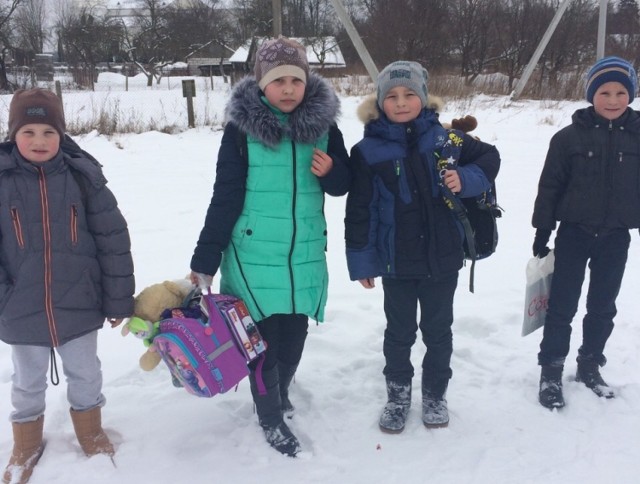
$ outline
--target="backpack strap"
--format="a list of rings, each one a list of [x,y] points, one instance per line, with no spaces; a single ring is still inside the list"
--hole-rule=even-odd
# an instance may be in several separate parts
[[[448,188],[444,182],[444,174],[446,170],[455,170],[457,166],[461,153],[463,144],[463,132],[456,130],[448,130],[448,137],[440,151],[435,153],[436,159],[436,166],[439,177],[438,183],[446,205],[451,209],[463,228],[470,260],[471,260],[469,289],[472,294],[474,291],[474,276],[475,264],[477,257],[475,246],[473,229],[470,222],[466,208],[460,199]]]

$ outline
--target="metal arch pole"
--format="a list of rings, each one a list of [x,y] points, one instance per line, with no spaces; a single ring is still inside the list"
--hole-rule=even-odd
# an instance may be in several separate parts
[[[541,41],[524,71],[514,90],[511,94],[511,100],[515,100],[519,97],[527,83],[537,63],[562,17],[571,0],[564,0],[562,4],[559,7]]]
[[[377,80],[378,70],[361,38],[351,20],[341,0],[331,0],[335,11],[346,30],[368,73],[373,81]]]
[[[598,60],[604,57],[605,48],[606,28],[606,20],[607,8],[608,0],[600,0],[599,17],[598,29],[597,44],[597,60]]]

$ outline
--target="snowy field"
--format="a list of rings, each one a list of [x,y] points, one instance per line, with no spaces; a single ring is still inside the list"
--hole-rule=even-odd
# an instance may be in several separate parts
[[[504,162],[497,181],[499,202],[506,212],[499,222],[500,241],[496,255],[476,264],[475,294],[468,293],[468,268],[462,269],[455,304],[453,375],[448,394],[451,422],[447,429],[427,430],[420,419],[419,370],[414,382],[413,406],[405,432],[396,436],[380,433],[377,422],[386,398],[383,374],[382,336],[385,325],[381,284],[371,291],[348,279],[344,254],[343,223],[345,198],[327,198],[326,211],[329,227],[330,291],[326,323],[311,326],[303,358],[290,394],[297,411],[290,425],[305,450],[296,460],[279,455],[267,445],[254,413],[247,379],[234,392],[202,400],[174,387],[164,366],[145,373],[137,365],[144,348],[140,340],[105,327],[99,334],[99,353],[103,366],[107,404],[103,410],[104,425],[117,446],[116,467],[104,455],[86,459],[77,445],[70,420],[64,384],[48,387],[45,432],[47,447],[32,477],[31,484],[261,483],[402,484],[424,483],[447,484],[555,484],[636,483],[640,474],[640,325],[636,319],[640,309],[640,243],[634,230],[626,274],[619,300],[616,327],[605,351],[609,361],[602,374],[618,393],[614,400],[598,399],[589,389],[573,381],[585,301],[582,297],[565,374],[565,409],[553,413],[537,404],[539,370],[536,360],[541,331],[521,338],[526,263],[531,256],[533,233],[530,220],[539,175],[551,135],[570,122],[572,112],[587,102],[510,101],[504,97],[479,96],[460,105],[446,105],[441,120],[471,113],[479,119],[475,134],[498,147]],[[210,197],[222,131],[197,124],[198,128],[170,134],[151,132],[105,137],[92,133],[75,139],[100,161],[131,230],[138,291],[153,283],[185,277]],[[187,126],[182,91],[142,90],[119,93],[102,84],[97,93],[65,93],[68,123],[112,96],[126,112],[162,116],[179,126]],[[0,344],[0,465],[4,466],[12,447],[9,398],[12,369],[9,346]],[[196,116],[220,119],[229,88],[218,80],[213,89],[198,91]],[[362,98],[342,98],[341,126],[348,149],[361,138],[362,128],[354,113]],[[418,369],[425,350],[418,339],[411,356]],[[8,106],[9,96],[0,96],[0,106]],[[6,123],[6,108],[1,108],[0,122]]]

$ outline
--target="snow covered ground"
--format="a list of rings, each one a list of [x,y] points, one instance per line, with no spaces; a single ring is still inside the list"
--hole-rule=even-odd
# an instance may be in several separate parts
[[[640,472],[640,326],[635,319],[640,307],[636,292],[640,282],[640,244],[634,231],[627,271],[618,303],[619,315],[606,351],[609,362],[602,374],[617,391],[617,398],[603,401],[573,379],[584,311],[584,296],[573,328],[574,333],[565,376],[566,409],[550,413],[536,402],[539,370],[535,360],[541,332],[520,337],[524,301],[525,273],[534,231],[529,225],[537,183],[550,136],[569,122],[572,112],[586,102],[517,101],[479,96],[460,104],[447,105],[441,116],[444,121],[472,112],[480,121],[475,134],[498,147],[504,160],[498,180],[499,202],[506,211],[499,222],[500,240],[497,254],[476,264],[476,293],[467,292],[468,268],[462,269],[455,304],[453,375],[448,394],[451,419],[448,429],[427,430],[420,420],[420,393],[416,390],[407,429],[397,436],[379,432],[378,417],[386,398],[383,375],[382,337],[385,324],[380,286],[368,291],[348,279],[344,255],[343,222],[345,198],[328,198],[330,293],[325,324],[311,326],[307,344],[290,396],[298,411],[290,424],[305,450],[296,460],[279,455],[266,444],[254,413],[247,379],[235,391],[204,400],[173,387],[165,367],[143,373],[137,362],[144,349],[140,340],[108,328],[102,330],[98,341],[108,403],[103,410],[103,423],[117,446],[116,467],[104,456],[87,459],[78,448],[69,417],[64,383],[48,388],[45,427],[47,447],[31,479],[32,484],[173,483],[369,483],[507,484],[636,483]],[[173,135],[156,132],[105,137],[92,133],[75,139],[99,160],[130,226],[138,290],[157,282],[185,277],[210,197],[221,130],[200,127]],[[160,108],[186,126],[181,93],[163,92],[160,99],[137,91],[117,94],[123,102],[147,113]],[[362,128],[354,113],[361,98],[344,98],[340,124],[348,149],[361,138]],[[12,366],[9,347],[0,344],[0,415],[9,415]],[[211,92],[205,112],[220,119],[229,86],[220,83]],[[0,465],[4,466],[12,449],[11,428],[6,417],[0,417]],[[90,106],[92,93],[65,93],[65,101]],[[418,340],[411,357],[418,369],[425,349]],[[1,96],[0,105],[8,104],[9,96]],[[419,389],[419,370],[413,386]],[[78,109],[66,117],[83,115]]]

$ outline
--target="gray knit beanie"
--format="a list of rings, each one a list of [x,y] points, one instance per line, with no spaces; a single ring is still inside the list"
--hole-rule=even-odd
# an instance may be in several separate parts
[[[297,42],[281,36],[276,39],[267,40],[262,43],[257,51],[254,69],[254,74],[262,91],[271,82],[278,78],[286,76],[292,76],[302,80],[306,85],[309,72],[309,67],[306,52],[306,48]]]
[[[378,105],[382,110],[384,100],[389,90],[398,86],[403,86],[413,91],[419,96],[423,107],[427,105],[428,92],[427,88],[428,72],[419,63],[411,61],[396,61],[385,67],[379,74],[377,80],[377,101]]]

